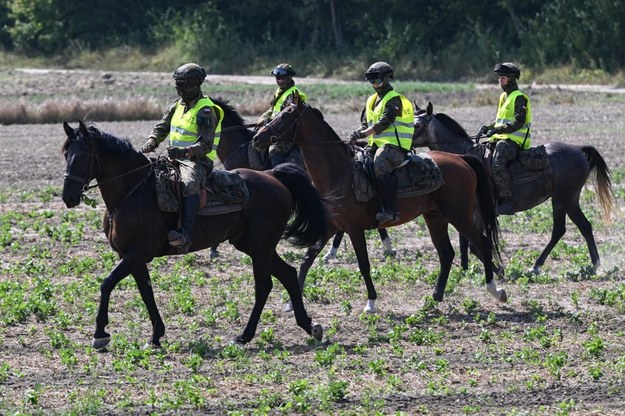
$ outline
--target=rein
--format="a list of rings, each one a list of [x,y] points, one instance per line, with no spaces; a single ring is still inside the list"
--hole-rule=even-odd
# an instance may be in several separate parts
[[[290,130],[294,128],[293,139],[291,140],[284,139],[282,134],[275,129],[272,122],[264,126],[270,133],[270,137],[269,141],[271,145],[281,142],[290,142],[298,145],[305,142],[296,140],[300,125],[300,120],[304,113],[311,108],[308,104],[304,105],[304,108],[301,112],[295,103],[291,103],[291,105],[297,113],[295,121],[289,125],[286,129],[283,130],[283,133]],[[337,144],[350,145],[342,140],[337,141],[333,140],[329,140],[321,142],[316,142],[315,145],[330,145]]]

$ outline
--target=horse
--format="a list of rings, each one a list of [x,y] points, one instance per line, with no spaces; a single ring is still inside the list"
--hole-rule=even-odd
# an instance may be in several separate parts
[[[294,96],[280,113],[269,123],[258,131],[254,138],[254,145],[261,149],[279,141],[288,141],[296,143],[300,146],[307,169],[315,187],[323,194],[335,226],[348,234],[356,253],[359,269],[366,286],[368,300],[363,312],[374,313],[377,294],[371,278],[365,235],[365,229],[378,228],[375,216],[379,206],[375,198],[366,202],[358,202],[352,186],[351,166],[353,151],[324,120],[320,112]],[[441,302],[455,253],[449,239],[447,227],[450,223],[463,234],[476,248],[482,256],[487,289],[498,301],[507,302],[506,290],[498,288],[493,278],[492,260],[498,257],[498,224],[484,167],[477,158],[433,151],[430,156],[440,168],[444,181],[440,188],[424,195],[398,199],[400,220],[391,226],[403,224],[423,214],[439,258],[440,270],[433,296],[436,301]],[[479,219],[474,218],[475,206],[479,206]],[[302,287],[305,281],[299,280]]]
[[[605,218],[609,221],[614,198],[611,182],[611,172],[598,150],[592,146],[579,146],[556,142],[545,144],[551,170],[549,177],[542,176],[527,182],[515,184],[513,188],[512,199],[515,212],[525,211],[541,204],[551,197],[553,226],[550,240],[533,265],[531,272],[538,274],[551,251],[566,232],[565,220],[567,215],[580,231],[587,244],[593,269],[596,271],[601,264],[591,225],[580,206],[580,194],[591,173],[594,173],[595,187]],[[474,138],[469,137],[464,128],[456,121],[444,113],[433,114],[433,103],[429,103],[424,111],[415,105],[415,129],[413,137],[413,146],[426,146],[432,150],[438,150],[461,154],[467,153],[475,144]],[[462,264],[465,269],[468,261],[465,242],[461,247]]]
[[[134,277],[152,323],[152,333],[147,345],[158,348],[166,329],[156,304],[147,265],[155,257],[177,255],[177,250],[168,244],[167,232],[177,226],[178,214],[161,211],[158,206],[155,185],[154,161],[134,149],[130,142],[99,130],[80,121],[77,129],[64,122],[63,126],[67,137],[62,148],[66,162],[62,198],[68,208],[79,206],[84,190],[98,186],[106,207],[103,230],[111,246],[119,255],[120,261],[102,283],[100,289],[101,294],[92,346],[98,349],[105,348],[110,341],[110,334],[105,331],[108,321],[108,308],[111,294],[117,284],[130,274]],[[315,339],[321,340],[324,331],[320,324],[313,324],[304,306],[296,271],[277,254],[276,247],[281,238],[290,238],[295,244],[307,247],[315,244],[326,234],[327,212],[318,193],[303,169],[291,164],[285,164],[264,173],[243,168],[235,171],[243,178],[249,191],[249,198],[242,210],[211,216],[199,215],[196,223],[191,251],[201,250],[226,240],[251,257],[254,277],[255,301],[248,321],[242,333],[234,341],[240,344],[249,343],[255,334],[261,313],[272,288],[272,274],[285,287],[291,299],[297,324]],[[94,178],[98,183],[89,186]]]
[[[211,99],[224,111],[224,117],[222,123],[221,137],[216,150],[217,155],[222,162],[225,169],[229,170],[239,168],[250,168],[250,163],[248,150],[254,133],[248,128],[257,126],[254,124],[246,124],[244,120],[238,113],[233,106],[221,97]],[[383,253],[384,257],[395,257],[397,251],[392,247],[392,242],[386,229],[379,227],[378,232],[383,245]],[[337,230],[332,243],[331,247],[323,257],[323,261],[326,263],[335,258],[344,234],[341,230]],[[302,265],[305,269],[305,274],[313,264],[307,260],[311,257],[305,256],[306,259]],[[216,247],[211,247],[211,258],[218,256]]]

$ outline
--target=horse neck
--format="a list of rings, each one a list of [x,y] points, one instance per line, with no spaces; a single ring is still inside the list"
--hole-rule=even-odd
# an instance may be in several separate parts
[[[434,119],[428,129],[428,136],[431,137],[431,143],[427,146],[432,150],[436,150],[458,154],[466,154],[473,143],[470,138],[458,134],[449,129]]]
[[[222,133],[221,136],[220,141],[217,147],[217,155],[224,165],[225,169],[229,170],[237,168],[249,168],[250,166],[248,155],[248,147],[251,137],[249,137],[245,134],[245,130],[235,130]]]
[[[98,175],[96,177],[103,199],[109,212],[117,209],[142,182],[147,176],[149,162],[148,158],[139,153],[128,153],[121,155],[98,151],[98,158],[100,167]],[[140,169],[145,165],[146,169]]]
[[[323,195],[346,195],[351,188],[350,156],[344,143],[340,141],[329,125],[318,119],[311,111],[307,116],[302,117],[295,140],[300,147],[306,168],[315,186]]]

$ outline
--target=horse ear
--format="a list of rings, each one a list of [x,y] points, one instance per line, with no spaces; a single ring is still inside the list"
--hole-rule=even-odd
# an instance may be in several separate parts
[[[433,113],[433,106],[431,102],[428,102],[428,104],[426,110],[428,115],[432,115]]]
[[[416,100],[413,101],[414,105],[414,112],[415,114],[419,112],[420,110],[421,112],[421,109],[416,102]]]
[[[63,127],[66,134],[68,138],[75,138],[74,130],[65,120],[63,123]]]
[[[90,136],[90,134],[87,127],[81,119],[79,122],[79,129],[84,138],[89,138]]]

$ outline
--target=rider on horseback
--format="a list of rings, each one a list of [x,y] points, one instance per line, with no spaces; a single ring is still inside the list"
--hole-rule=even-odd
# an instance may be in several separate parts
[[[394,91],[389,81],[394,78],[394,70],[387,62],[376,62],[369,67],[364,75],[371,84],[376,93],[368,98],[366,106],[361,115],[361,128],[352,132],[347,139],[354,144],[358,139],[368,137],[368,144],[374,154],[374,169],[377,189],[382,205],[382,210],[375,215],[380,225],[397,221],[399,217],[396,200],[397,179],[393,174],[394,170],[405,161],[407,153],[411,150],[413,132],[414,132],[412,104],[402,95]]]
[[[166,148],[170,159],[179,161],[182,186],[182,227],[168,232],[169,244],[177,248],[179,253],[183,254],[189,251],[195,219],[199,206],[201,190],[212,171],[220,136],[223,111],[206,96],[202,92],[200,87],[206,76],[205,69],[194,63],[186,63],[173,72],[177,94],[182,98],[172,104],[164,114],[162,120],[155,126],[141,150],[145,153],[153,152],[162,141],[169,137],[170,147]]]
[[[510,180],[510,175],[506,167],[508,163],[517,157],[520,149],[526,149],[530,148],[532,118],[529,97],[520,91],[516,82],[520,77],[520,69],[515,63],[502,63],[495,66],[494,71],[498,76],[499,84],[503,90],[499,100],[496,122],[480,127],[479,134],[485,134],[489,137],[489,141],[494,147],[493,162],[492,167],[493,179],[497,187],[499,197],[497,208],[497,214],[514,214],[513,203],[511,199]]]
[[[258,129],[267,124],[283,109],[286,99],[292,94],[298,94],[301,101],[306,102],[308,96],[296,87],[293,78],[296,73],[291,65],[287,63],[281,63],[274,68],[270,74],[274,76],[278,87],[274,94],[271,102],[271,106],[266,112],[261,115],[256,124]],[[288,154],[298,145],[291,143],[277,143],[269,147],[269,161],[272,168],[281,163],[289,162]]]

